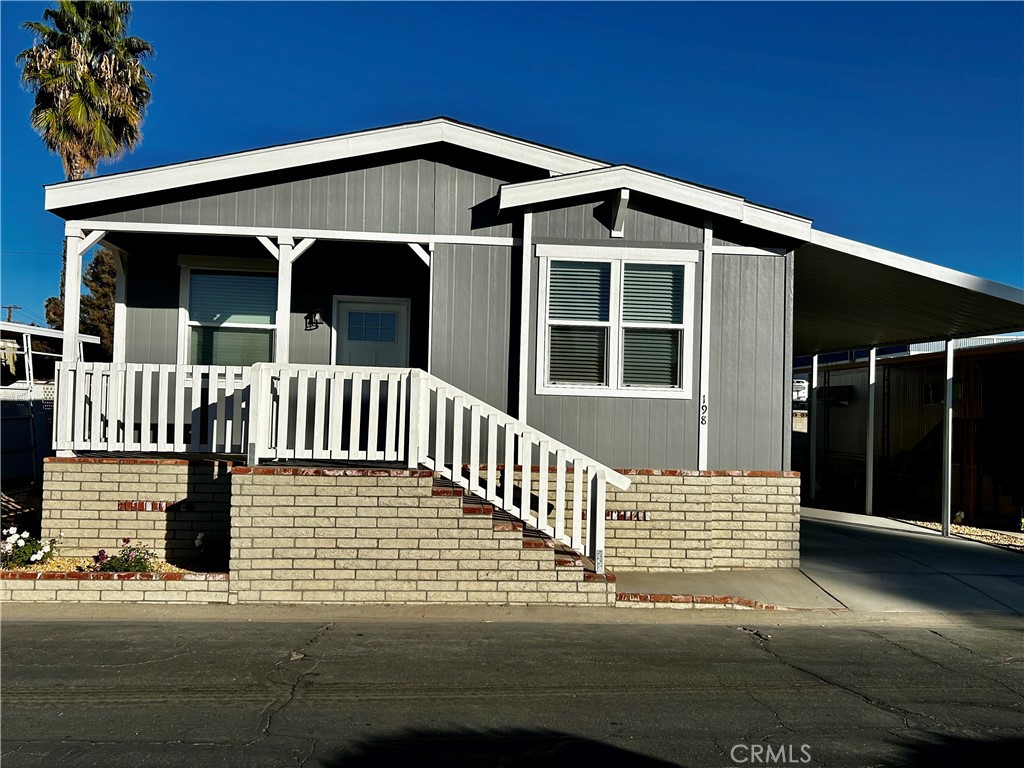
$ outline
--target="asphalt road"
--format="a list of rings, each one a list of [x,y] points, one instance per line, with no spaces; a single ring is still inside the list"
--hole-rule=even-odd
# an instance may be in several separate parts
[[[837,625],[806,618],[776,625],[762,613],[736,611],[709,623],[548,623],[352,618],[313,622],[7,621],[2,625],[2,767],[161,766],[466,766],[751,766],[780,765],[875,766],[1016,765],[1024,746],[1024,640],[1020,618],[992,616],[897,625],[890,621]]]

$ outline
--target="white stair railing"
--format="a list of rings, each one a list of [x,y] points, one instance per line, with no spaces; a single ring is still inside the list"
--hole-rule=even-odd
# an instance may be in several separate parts
[[[400,462],[412,467],[424,466],[594,561],[598,573],[603,572],[606,484],[626,490],[630,479],[483,401],[419,369],[265,364],[249,367],[79,363],[60,364],[53,446],[60,451],[247,453],[250,462],[293,459]]]
[[[54,449],[62,451],[243,453],[247,442],[250,367],[236,366],[190,366],[75,362],[59,364],[57,375],[56,417],[54,421]]]
[[[593,560],[598,574],[604,572],[606,484],[625,490],[631,481],[625,476],[436,377],[418,370],[412,373],[410,413],[420,415],[410,423],[410,465],[420,464],[437,471],[440,475]]]

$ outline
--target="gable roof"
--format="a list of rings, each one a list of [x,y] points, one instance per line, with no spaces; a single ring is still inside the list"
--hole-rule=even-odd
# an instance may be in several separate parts
[[[505,185],[501,186],[499,208],[504,209],[621,189],[627,189],[696,208],[737,220],[745,224],[803,240],[810,240],[811,220],[797,215],[755,204],[740,196],[626,165],[617,165],[562,175],[550,178]]]
[[[606,163],[453,120],[445,116],[428,120],[268,147],[167,165],[53,184],[45,186],[45,210],[52,210],[246,176],[443,142],[543,169],[553,174],[563,174],[604,167]]]

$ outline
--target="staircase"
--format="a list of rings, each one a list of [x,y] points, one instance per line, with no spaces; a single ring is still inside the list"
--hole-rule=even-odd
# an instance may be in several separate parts
[[[526,524],[521,520],[478,496],[467,495],[461,487],[446,479],[435,477],[432,490],[432,496],[455,497],[461,499],[463,516],[491,519],[491,530],[498,534],[518,535],[523,549],[551,551],[551,563],[557,572],[582,574],[582,581],[615,583],[615,576],[609,572],[598,573],[592,560],[575,552],[565,544],[556,540],[544,532]]]

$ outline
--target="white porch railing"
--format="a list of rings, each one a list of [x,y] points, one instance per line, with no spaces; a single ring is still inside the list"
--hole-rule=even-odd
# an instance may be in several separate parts
[[[62,363],[58,369],[54,446],[56,450],[130,452],[206,452],[243,453],[248,443],[248,392],[251,369],[247,367],[85,363]]]
[[[263,364],[243,367],[73,363],[60,365],[54,443],[57,450],[247,453],[250,464],[285,459],[401,462],[411,467],[424,466],[593,560],[598,573],[603,572],[606,484],[626,490],[629,479],[519,420],[419,369]]]

